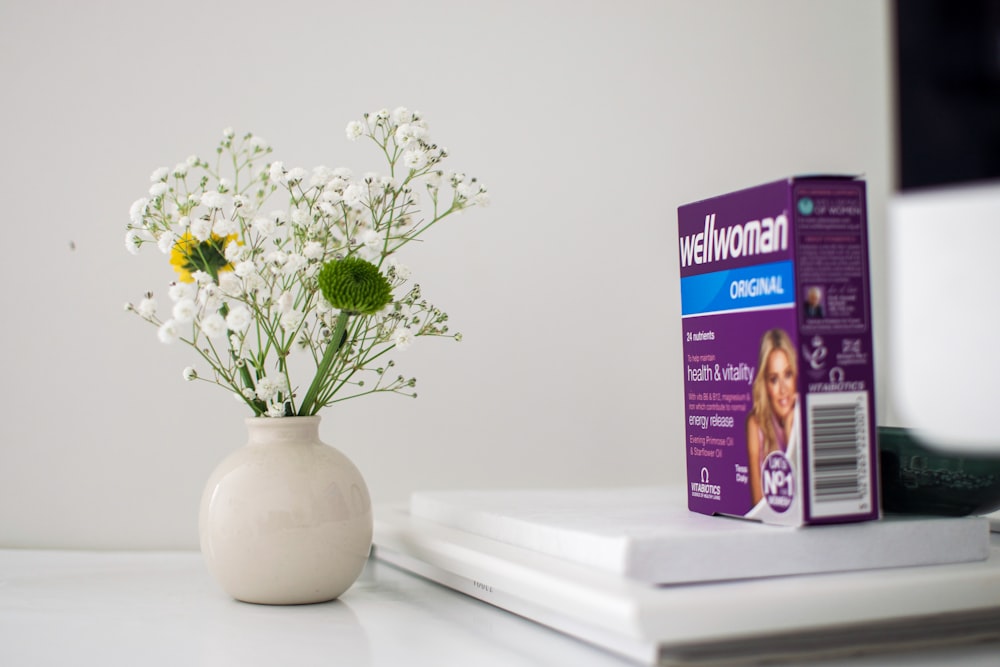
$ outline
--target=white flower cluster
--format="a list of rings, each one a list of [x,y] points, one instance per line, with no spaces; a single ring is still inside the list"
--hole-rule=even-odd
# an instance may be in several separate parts
[[[149,243],[168,257],[179,278],[166,290],[171,304],[161,316],[152,293],[127,308],[157,326],[158,338],[165,343],[180,341],[191,346],[213,371],[205,377],[191,367],[184,370],[184,379],[211,381],[234,393],[258,415],[279,416],[298,413],[299,387],[291,382],[288,360],[293,349],[306,349],[316,363],[333,344],[338,357],[329,378],[313,377],[319,399],[305,408],[309,414],[337,400],[379,391],[406,393],[413,380],[384,379],[384,369],[373,365],[388,349],[406,350],[418,335],[449,335],[445,314],[420,298],[417,286],[373,316],[355,316],[339,341],[330,340],[342,314],[329,305],[318,290],[317,275],[326,263],[354,255],[372,263],[386,275],[395,291],[410,280],[410,272],[393,254],[442,219],[466,208],[488,204],[488,193],[476,179],[439,169],[448,152],[430,141],[427,125],[419,114],[400,107],[394,111],[380,110],[346,126],[348,139],[370,138],[388,158],[388,174],[366,173],[357,177],[350,169],[320,166],[309,170],[266,159],[272,151],[267,142],[250,133],[238,139],[231,129],[224,130],[216,166],[194,155],[170,168],[160,167],[151,174],[148,194],[132,204],[125,245],[133,254]],[[361,376],[369,371],[377,376],[374,387],[366,387]]]

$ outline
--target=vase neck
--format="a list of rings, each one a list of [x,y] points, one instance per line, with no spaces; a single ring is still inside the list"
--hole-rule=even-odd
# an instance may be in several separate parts
[[[319,441],[318,429],[321,417],[315,416],[309,417],[292,417],[272,418],[262,417],[246,419],[249,446],[279,445],[283,444],[294,445],[314,443]]]

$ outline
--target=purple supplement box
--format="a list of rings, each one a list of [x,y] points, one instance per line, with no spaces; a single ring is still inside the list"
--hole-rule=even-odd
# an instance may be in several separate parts
[[[686,451],[689,509],[702,513],[742,517],[782,525],[820,524],[877,519],[879,508],[865,182],[856,178],[824,176],[791,178],[681,206],[678,213],[684,364]]]

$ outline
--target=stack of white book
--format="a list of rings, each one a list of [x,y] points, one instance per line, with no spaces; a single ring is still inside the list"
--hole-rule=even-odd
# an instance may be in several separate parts
[[[376,509],[375,555],[382,560],[608,650],[647,664],[721,663],[914,645],[1000,636],[1000,536],[991,536],[986,518],[898,517],[863,523],[791,528],[691,513],[685,508],[682,488],[635,488],[625,489],[538,491],[455,491],[415,493],[409,505]]]

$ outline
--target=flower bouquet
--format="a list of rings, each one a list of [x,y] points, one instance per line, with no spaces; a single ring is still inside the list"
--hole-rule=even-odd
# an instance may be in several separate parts
[[[357,579],[370,552],[373,522],[370,497],[361,473],[343,453],[318,439],[319,410],[336,402],[383,391],[414,396],[415,379],[393,373],[389,352],[404,349],[421,336],[461,337],[449,331],[447,314],[427,301],[398,257],[398,251],[444,219],[467,208],[488,204],[487,190],[474,178],[441,169],[448,152],[430,141],[427,125],[419,113],[400,108],[369,114],[347,125],[347,138],[371,140],[388,161],[387,173],[357,176],[345,168],[290,168],[271,158],[271,148],[258,136],[225,130],[212,161],[196,157],[153,172],[148,194],[132,205],[125,246],[135,254],[150,243],[168,258],[178,278],[168,286],[169,310],[161,315],[153,292],[126,309],[155,326],[163,343],[182,342],[194,351],[197,363],[184,369],[183,377],[221,386],[250,408],[248,446],[231,453],[219,464],[207,482],[200,509],[200,541],[209,569],[227,592],[237,599],[256,603],[299,604],[335,599]]]
[[[230,128],[224,131],[213,161],[193,156],[173,167],[154,170],[148,195],[132,204],[125,246],[134,253],[151,243],[167,256],[178,277],[166,290],[172,306],[162,315],[152,291],[126,309],[157,327],[159,339],[165,343],[181,342],[193,348],[199,363],[183,369],[184,379],[208,381],[231,392],[258,416],[308,416],[335,402],[381,391],[414,395],[415,379],[393,374],[386,356],[391,350],[404,350],[419,336],[446,336],[460,341],[461,335],[449,331],[447,314],[424,299],[419,286],[410,282],[410,271],[397,260],[397,252],[440,221],[467,208],[488,204],[487,190],[473,177],[441,169],[448,152],[430,141],[426,122],[419,113],[402,108],[368,114],[346,126],[347,138],[371,140],[387,159],[387,173],[356,176],[347,168],[288,168],[280,161],[270,160],[271,146],[253,133],[238,138]],[[291,361],[295,352],[303,352],[314,372],[308,384],[295,383]]]

